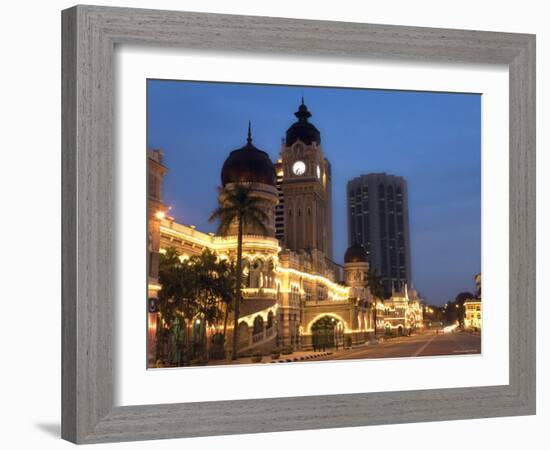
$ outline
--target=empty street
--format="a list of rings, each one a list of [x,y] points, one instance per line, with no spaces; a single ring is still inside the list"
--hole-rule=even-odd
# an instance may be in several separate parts
[[[345,350],[340,350],[328,356],[317,358],[316,361],[329,360],[341,360],[375,358],[394,358],[424,356],[457,355],[464,354],[477,354],[481,353],[481,334],[459,333],[438,334],[432,333],[423,333],[407,337],[401,337],[392,339],[373,345],[367,345]]]

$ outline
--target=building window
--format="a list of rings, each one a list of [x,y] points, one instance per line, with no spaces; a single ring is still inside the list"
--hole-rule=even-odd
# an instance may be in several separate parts
[[[258,334],[262,332],[263,332],[263,318],[260,316],[256,316],[254,320],[253,327],[253,334]]]

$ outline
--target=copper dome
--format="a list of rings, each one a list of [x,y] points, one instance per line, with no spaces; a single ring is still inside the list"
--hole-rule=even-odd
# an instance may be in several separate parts
[[[302,97],[302,102],[298,110],[298,111],[294,114],[299,120],[290,126],[286,133],[286,141],[285,139],[286,146],[290,146],[298,140],[300,140],[307,145],[310,145],[314,142],[321,144],[321,138],[319,130],[311,123],[307,120],[313,115],[309,111]]]
[[[357,244],[353,244],[353,245],[349,247],[346,251],[344,258],[344,263],[350,263],[367,262],[367,255],[364,249],[361,245]]]
[[[275,186],[275,168],[268,154],[252,145],[252,139],[249,125],[247,144],[239,149],[233,150],[224,162],[221,173],[221,181],[223,186],[232,183],[260,183]]]

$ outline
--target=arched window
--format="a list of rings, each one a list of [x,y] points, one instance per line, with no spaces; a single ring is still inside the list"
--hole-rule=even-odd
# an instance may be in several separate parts
[[[271,258],[266,261],[264,265],[265,279],[265,283],[264,287],[271,288],[275,287],[274,286],[275,276],[275,266],[272,258]]]
[[[261,273],[263,265],[263,260],[259,259],[255,259],[251,265],[250,272],[250,283],[249,288],[257,288],[262,287],[261,277]]]
[[[251,287],[251,268],[250,261],[247,259],[243,259],[243,282],[244,286],[243,287],[247,288]]]
[[[260,333],[263,332],[263,324],[264,322],[262,317],[260,316],[256,316],[254,320],[253,327],[253,334],[255,335]]]

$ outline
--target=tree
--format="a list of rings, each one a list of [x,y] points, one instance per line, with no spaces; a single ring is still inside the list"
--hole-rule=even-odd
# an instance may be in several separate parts
[[[464,304],[465,302],[474,298],[474,294],[470,292],[460,292],[455,298],[455,302],[457,306],[457,319],[461,327],[465,326],[464,325],[464,321],[465,311]]]
[[[217,295],[217,256],[206,248],[200,255],[195,255],[190,258],[188,266],[192,273],[193,296],[195,307],[195,313],[189,321],[192,340],[192,357],[195,359],[205,360],[207,356],[206,351],[206,337],[205,333],[207,325],[216,325],[221,315],[219,305],[220,301]]]
[[[216,324],[220,316],[220,294],[219,289],[220,283],[218,279],[220,274],[219,267],[220,265],[215,254],[206,248],[202,254],[193,256],[189,261],[194,270],[195,282],[195,295],[197,306],[197,314],[206,321],[207,324]]]
[[[232,305],[233,297],[235,292],[236,280],[236,267],[234,263],[224,260],[219,262],[217,267],[216,286],[216,290],[221,302],[224,306],[223,335],[223,342],[225,345],[226,339],[227,324],[230,312],[233,310]]]
[[[373,316],[374,322],[374,333],[376,337],[377,326],[377,301],[385,298],[385,293],[381,278],[381,277],[376,267],[369,267],[367,274],[366,286],[369,290],[374,299],[374,312]]]
[[[158,330],[157,358],[168,356],[162,347],[169,346],[168,352],[171,356],[171,362],[179,365],[181,361],[181,348],[184,340],[188,343],[187,325],[194,317],[198,310],[195,293],[197,281],[195,274],[195,268],[191,265],[189,260],[181,261],[177,250],[173,248],[168,248],[165,253],[160,255],[159,268],[159,281],[162,287],[158,294],[158,303],[161,319],[161,325]],[[184,322],[183,327],[180,321],[180,317]]]
[[[182,361],[182,354],[189,360],[193,358],[206,359],[206,350],[204,332],[206,325],[217,325],[222,315],[222,302],[231,302],[233,281],[229,262],[219,261],[215,254],[206,249],[203,253],[181,261],[178,253],[174,248],[170,248],[160,257],[159,278],[162,288],[159,292],[159,307],[163,321],[167,325],[162,328],[163,342],[170,341],[169,352],[171,362],[180,365]],[[196,322],[198,335],[191,341],[191,333]]]
[[[460,292],[455,298],[455,303],[458,303],[463,305],[465,301],[470,300],[474,298],[474,295],[470,292]]]
[[[265,235],[267,231],[265,224],[268,220],[268,216],[263,209],[261,199],[251,195],[251,187],[238,183],[228,188],[220,188],[220,205],[212,213],[209,219],[210,221],[219,220],[218,233],[222,235],[227,235],[232,224],[236,223],[237,227],[237,256],[236,260],[234,317],[232,355],[234,361],[237,357],[238,325],[239,311],[241,299],[242,271],[242,249],[244,226],[249,225],[255,226]]]

